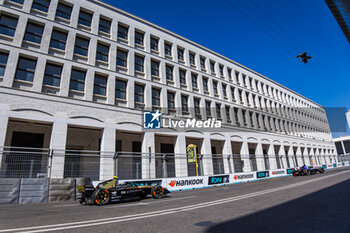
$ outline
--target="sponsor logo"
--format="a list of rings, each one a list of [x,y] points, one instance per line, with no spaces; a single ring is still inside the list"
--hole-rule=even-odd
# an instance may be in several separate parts
[[[204,179],[191,179],[189,180],[177,180],[179,181],[174,180],[170,181],[169,185],[172,187],[177,186],[175,187],[180,186],[187,186],[203,184]]]
[[[168,119],[168,121],[167,122],[164,118],[163,121],[163,128],[208,128],[221,128],[221,126],[222,122],[218,120],[212,118],[205,121],[194,119],[180,120],[176,120]]]
[[[327,168],[327,165],[322,165],[322,168]]]
[[[170,119],[165,119],[160,116],[163,114],[161,114],[158,109],[157,111],[145,111],[143,114],[143,125],[144,129],[150,129],[171,128],[221,128],[222,122],[213,118],[211,118],[205,121],[195,119],[177,120]]]
[[[292,174],[293,173],[293,169],[287,169],[286,172],[287,170],[287,174]]]
[[[267,171],[263,171],[265,172],[257,172],[257,178],[262,178],[269,177],[269,172]]]
[[[209,177],[208,183],[209,185],[214,184],[228,183],[229,181],[229,176],[227,175],[225,176],[215,176]]]
[[[285,171],[283,170],[279,170],[281,171],[272,171],[272,175],[276,175],[285,174]]]
[[[337,167],[337,164],[333,164],[333,167]]]
[[[234,178],[236,180],[246,179],[250,179],[254,178],[254,174],[244,174],[240,175],[235,175]]]
[[[174,187],[176,184],[176,182],[177,181],[173,180],[168,184],[172,187]]]
[[[158,109],[155,113],[155,111],[152,111],[144,112],[143,119],[143,127],[146,129],[160,129],[161,127],[161,114]]]

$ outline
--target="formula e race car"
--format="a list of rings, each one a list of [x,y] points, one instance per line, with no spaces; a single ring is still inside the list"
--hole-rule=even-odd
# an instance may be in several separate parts
[[[159,199],[171,192],[159,185],[153,186],[134,186],[131,182],[127,182],[119,184],[119,180],[118,177],[113,177],[113,179],[102,182],[98,184],[96,188],[92,185],[77,185],[78,194],[77,197],[81,204],[91,204],[104,205],[111,202],[126,201],[145,199],[148,195],[152,195],[152,198]]]
[[[317,172],[322,173],[324,173],[324,169],[321,167],[317,167],[309,166],[311,167],[307,167],[307,169],[299,168],[293,169],[293,176],[306,176],[316,174]]]

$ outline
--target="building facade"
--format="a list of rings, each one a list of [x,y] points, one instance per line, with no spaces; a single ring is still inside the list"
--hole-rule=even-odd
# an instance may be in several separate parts
[[[107,179],[122,170],[136,174],[125,178],[155,178],[161,176],[157,172],[157,156],[165,153],[174,155],[168,162],[167,176],[194,176],[186,157],[186,147],[190,144],[197,145],[197,152],[201,157],[201,174],[206,175],[283,168],[314,164],[319,165],[337,162],[336,153],[324,108],[316,103],[264,76],[225,57],[165,29],[97,0],[0,0],[0,148],[39,148],[49,153],[49,161],[38,159],[40,164],[31,163],[30,169],[48,163],[50,177],[85,176],[83,170],[90,166],[96,175],[89,175],[94,179]],[[214,118],[222,121],[222,128],[216,132],[195,130],[145,131],[141,122],[144,110],[160,110],[165,119],[207,119]],[[3,175],[9,177],[10,168],[10,154],[1,153],[1,169]],[[116,152],[131,153],[133,156],[116,165]],[[85,166],[75,164],[85,159]],[[74,174],[73,167],[80,171]],[[146,159],[143,155],[154,155]],[[90,153],[98,156],[89,158]]]

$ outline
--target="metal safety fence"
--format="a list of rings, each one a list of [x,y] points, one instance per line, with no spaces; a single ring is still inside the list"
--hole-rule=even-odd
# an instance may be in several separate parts
[[[180,176],[184,174],[188,176],[201,176],[211,174],[227,174],[252,171],[299,167],[304,164],[309,165],[327,165],[342,162],[350,161],[350,155],[343,155],[338,157],[326,155],[311,156],[291,155],[258,155],[252,154],[248,155],[234,154],[227,155],[219,154],[197,154],[194,159],[187,154],[161,153],[121,152],[88,151],[82,150],[54,150],[38,148],[2,147],[0,150],[0,178],[25,178],[54,177],[73,178],[82,177],[96,180],[100,179],[100,170],[111,169],[113,174],[123,179],[166,178]]]

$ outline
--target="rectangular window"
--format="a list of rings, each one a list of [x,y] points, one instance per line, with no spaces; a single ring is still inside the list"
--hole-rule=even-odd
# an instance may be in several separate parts
[[[240,84],[239,76],[239,72],[237,71],[235,71],[235,75],[237,83],[238,84]]]
[[[38,10],[44,12],[48,13],[48,9],[50,4],[50,0],[33,0],[32,9]]]
[[[191,52],[189,53],[190,65],[196,66],[195,65],[195,54]]]
[[[240,124],[238,116],[238,108],[233,108],[233,113],[235,118],[236,124],[237,125],[239,126]]]
[[[246,116],[246,110],[242,110],[242,113],[243,123],[245,127],[247,125]]]
[[[136,84],[135,85],[135,102],[138,103],[144,103],[144,86]]]
[[[127,26],[121,25],[119,23],[118,28],[118,38],[124,40],[128,40],[128,32],[129,28]]]
[[[33,82],[34,75],[37,61],[32,59],[20,57],[18,62],[17,69],[15,77],[16,80],[21,80],[31,82]]]
[[[116,80],[116,90],[115,94],[117,99],[121,99],[126,100],[126,92],[127,82],[123,80]]]
[[[208,78],[204,78],[203,76],[203,88],[204,92],[209,92],[208,83]]]
[[[191,74],[192,84],[193,89],[194,88],[198,88],[198,75],[193,73]]]
[[[173,80],[173,67],[168,65],[166,65],[166,79],[169,80]]]
[[[13,17],[2,14],[0,16],[0,33],[7,36],[13,37],[17,26],[18,19]]]
[[[57,7],[56,16],[56,17],[60,17],[66,19],[66,20],[70,20],[72,11],[72,6],[59,2]]]
[[[232,80],[232,69],[228,68],[227,67],[229,79]]]
[[[184,49],[180,48],[177,49],[178,56],[178,60],[183,62],[184,60]]]
[[[231,95],[232,101],[235,101],[236,100],[235,95],[235,88],[231,86]]]
[[[170,110],[174,110],[175,108],[175,93],[171,92],[168,92],[167,95],[168,105],[168,109]]]
[[[206,101],[205,104],[206,111],[206,115],[207,119],[212,117],[211,114],[211,102],[210,101]]]
[[[187,113],[188,111],[188,96],[186,96],[182,95],[181,98],[182,111],[183,113]]]
[[[41,43],[41,39],[43,32],[44,28],[43,26],[28,22],[24,38],[25,41],[28,41],[39,44]]]
[[[124,67],[126,68],[127,66],[127,58],[128,52],[123,50],[119,50],[118,48],[117,53],[117,66]]]
[[[194,98],[194,106],[195,114],[196,116],[200,116],[200,99],[196,98]]]
[[[107,80],[108,77],[103,75],[95,74],[94,85],[94,95],[97,95],[106,96],[106,92]]]
[[[213,81],[213,87],[215,96],[216,95],[218,95],[218,82],[217,81]]]
[[[80,10],[78,22],[78,24],[83,25],[87,27],[91,27],[91,25],[93,14],[85,11],[84,10]]]
[[[216,113],[217,119],[221,119],[221,105],[220,104],[216,104]]]
[[[99,26],[99,31],[105,33],[110,34],[111,22],[111,20],[100,17]]]
[[[210,64],[211,74],[215,74],[214,75],[216,74],[215,69],[215,62],[214,61],[210,61]]]
[[[78,69],[72,69],[71,73],[70,86],[70,90],[74,90],[84,92],[84,87],[85,81],[86,71],[76,70]]]
[[[135,31],[135,44],[137,45],[144,46],[144,33],[137,31]]]
[[[180,84],[186,85],[186,70],[179,69],[179,72]]]
[[[224,76],[224,66],[223,65],[219,65],[219,68],[220,76]]]
[[[159,62],[157,61],[152,60],[151,63],[151,75],[154,76],[159,77]]]
[[[153,37],[151,37],[151,50],[156,51],[158,51],[158,39]]]
[[[47,63],[46,65],[44,79],[43,84],[46,85],[58,87],[60,86],[60,82],[62,71],[62,66],[60,65],[56,65]]]
[[[108,63],[109,51],[109,45],[105,45],[105,44],[98,43],[97,48],[96,56],[96,60],[97,60],[101,61],[106,62]]]
[[[87,57],[88,56],[89,40],[89,39],[82,38],[77,36],[75,42],[74,53],[79,55]]]
[[[135,59],[135,71],[142,72],[144,72],[144,57],[138,56],[136,54]]]
[[[222,84],[222,90],[224,99],[225,98],[227,98],[227,89],[226,91],[227,87],[226,84]]]
[[[172,44],[165,42],[164,46],[166,47],[164,47],[165,51],[165,55],[168,56],[172,57]]]
[[[204,57],[200,57],[200,65],[202,70],[206,70],[205,59]]]
[[[6,67],[8,58],[8,54],[0,53],[0,77],[3,77],[5,72]]]
[[[160,89],[152,88],[152,106],[155,107],[159,107],[160,105]]]
[[[230,115],[230,106],[225,106],[225,110],[227,123],[230,123],[231,122]]]
[[[59,31],[54,29],[51,36],[50,47],[53,48],[65,51],[66,44],[67,38],[67,33],[65,32]]]

